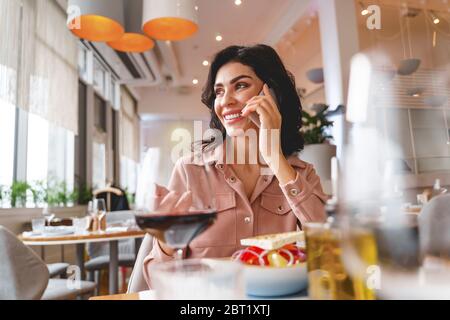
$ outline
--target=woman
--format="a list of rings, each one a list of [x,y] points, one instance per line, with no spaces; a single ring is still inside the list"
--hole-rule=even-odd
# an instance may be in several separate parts
[[[200,257],[228,257],[241,248],[240,239],[265,234],[293,231],[308,221],[325,221],[324,203],[327,199],[321,188],[320,181],[312,166],[300,160],[297,154],[303,147],[303,140],[299,130],[301,126],[301,106],[294,82],[275,50],[265,44],[249,47],[231,46],[219,52],[212,63],[207,82],[202,95],[202,102],[210,109],[211,115],[210,127],[219,130],[225,142],[214,139],[202,142],[204,151],[203,161],[192,163],[187,157],[177,161],[168,189],[160,187],[155,200],[162,210],[182,211],[199,202],[210,203],[217,209],[218,218],[210,228],[193,240],[189,247],[189,258]],[[173,250],[155,239],[153,249],[144,262],[144,273],[147,283],[151,286],[148,268],[151,263],[173,259]],[[240,154],[245,157],[245,164],[227,161],[230,157],[217,158],[212,156],[212,147],[231,151],[232,155]],[[251,131],[257,132],[256,151],[262,155],[263,164],[249,161],[254,155],[251,144],[240,145],[236,140],[243,138],[251,143]],[[256,115],[260,123],[251,120],[251,114]],[[263,176],[260,169],[266,169]],[[271,132],[275,138],[271,140]]]

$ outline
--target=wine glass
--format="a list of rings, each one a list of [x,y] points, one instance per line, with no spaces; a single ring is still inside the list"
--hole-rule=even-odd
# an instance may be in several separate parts
[[[44,206],[42,213],[42,214],[46,220],[47,221],[47,225],[50,226],[51,222],[55,217],[55,214],[49,211],[49,210],[47,206]]]
[[[211,187],[208,175],[211,174],[210,164],[204,163],[204,169],[205,178],[200,180],[206,185],[198,189],[206,193],[207,197],[201,197],[195,190],[191,190],[192,200],[190,207],[179,210],[174,206],[169,209],[162,209],[148,197],[143,196],[145,203],[137,203],[139,209],[135,211],[135,219],[138,226],[171,248],[175,250],[175,260],[182,260],[184,253],[193,239],[210,227],[217,218],[215,195]],[[148,195],[152,196],[157,193],[155,181],[142,181],[142,179],[147,179],[148,175],[144,172],[140,176],[141,181],[138,182],[138,186],[146,186],[145,191]],[[179,194],[180,200],[184,194]],[[146,167],[151,167],[151,163]],[[202,199],[207,199],[208,203]],[[138,188],[138,192],[142,192]]]
[[[97,218],[98,216],[99,230],[100,231],[106,231],[102,229],[105,229],[104,226],[102,228],[103,222],[103,221],[105,218],[107,212],[106,207],[105,200],[103,199],[94,199],[92,202],[92,212]]]

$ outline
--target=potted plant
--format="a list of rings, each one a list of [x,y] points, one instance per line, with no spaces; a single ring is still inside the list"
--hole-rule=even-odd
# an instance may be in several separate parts
[[[30,188],[29,184],[27,182],[19,181],[14,181],[11,186],[10,189],[10,195],[11,207],[24,207],[26,206],[27,198],[27,192]]]
[[[30,187],[30,191],[32,195],[34,204],[36,208],[43,204],[45,202],[47,193],[47,189],[46,185],[44,181],[35,181]]]
[[[316,172],[321,179],[322,185],[326,193],[331,193],[331,161],[332,157],[336,156],[336,146],[331,143],[333,137],[327,130],[333,126],[333,122],[327,119],[329,115],[328,112],[329,106],[324,104],[316,104],[312,106],[312,112],[310,113],[303,110],[302,113],[302,127],[300,130],[304,138],[305,145],[304,149],[300,154],[301,159],[314,165]]]
[[[4,207],[3,206],[4,190],[4,186],[2,185],[0,185],[0,208]]]

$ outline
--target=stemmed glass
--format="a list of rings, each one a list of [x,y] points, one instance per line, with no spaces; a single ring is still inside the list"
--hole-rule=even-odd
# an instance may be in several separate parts
[[[102,230],[102,222],[105,217],[107,212],[106,207],[106,205],[104,199],[94,199],[92,202],[92,214],[96,217],[98,218],[98,222],[99,230],[97,231],[104,231],[106,230]]]
[[[51,221],[55,218],[55,214],[50,212],[47,206],[46,205],[43,209],[42,214],[46,220],[47,221],[47,225],[50,226]]]
[[[138,204],[139,209],[135,211],[135,216],[136,222],[139,227],[170,247],[175,250],[175,260],[183,260],[183,254],[193,239],[203,232],[213,224],[216,219],[217,215],[215,196],[208,177],[211,170],[210,164],[204,164],[205,170],[205,179],[201,179],[202,183],[206,183],[203,189],[207,196],[203,198],[198,195],[198,192],[192,191],[192,202],[190,208],[182,211],[175,208],[167,209],[161,209],[147,197],[146,203]],[[154,195],[156,192],[156,185],[153,180],[147,183],[141,183],[138,185],[147,185],[146,191]],[[146,175],[142,174],[140,179],[144,179]],[[206,204],[203,199],[208,199]],[[153,190],[147,187],[152,186]],[[180,193],[180,197],[184,196]]]

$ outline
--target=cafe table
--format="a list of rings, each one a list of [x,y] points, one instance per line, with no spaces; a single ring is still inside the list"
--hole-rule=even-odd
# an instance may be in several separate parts
[[[135,293],[131,293],[112,295],[91,297],[89,300],[104,300],[115,301],[138,300],[156,300],[155,290],[146,290],[148,291],[143,291]],[[307,290],[304,290],[292,295],[280,297],[271,297],[265,298],[259,297],[247,296],[246,300],[259,300],[263,299],[278,300],[309,300]]]
[[[137,253],[141,239],[145,236],[145,232],[138,230],[119,230],[115,229],[108,230],[101,232],[89,232],[81,234],[75,234],[56,236],[35,236],[25,233],[19,236],[23,243],[29,246],[40,246],[63,245],[76,245],[76,263],[79,268],[82,280],[84,280],[84,258],[85,244],[90,243],[109,242],[110,259],[109,268],[109,292],[112,296],[118,292],[118,259],[119,261],[118,244],[119,240],[131,239],[135,239],[136,243],[135,249]]]

